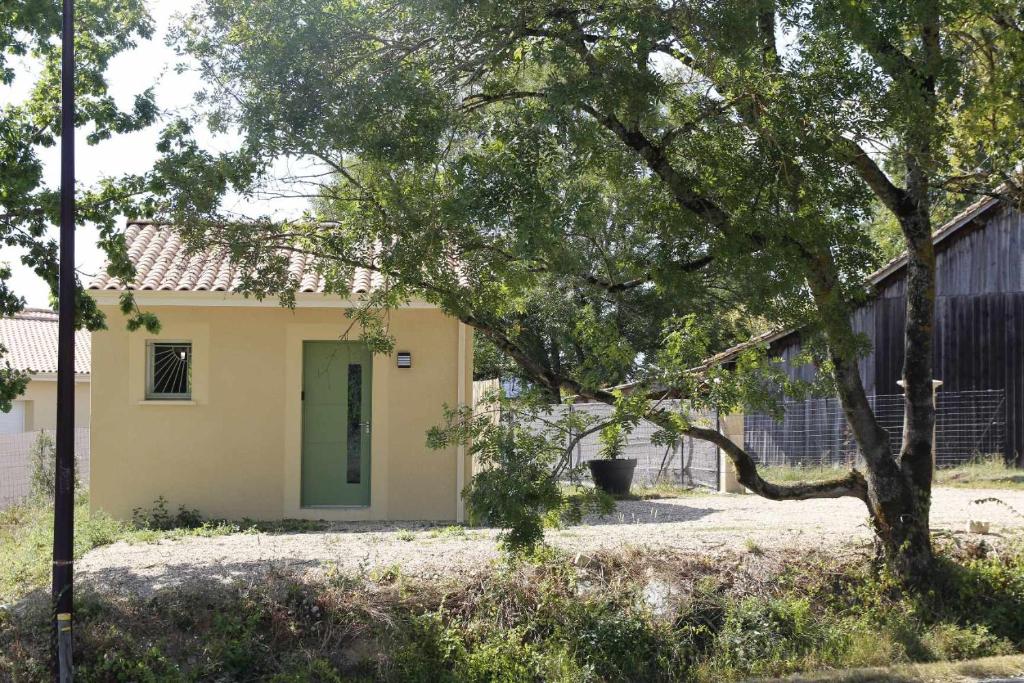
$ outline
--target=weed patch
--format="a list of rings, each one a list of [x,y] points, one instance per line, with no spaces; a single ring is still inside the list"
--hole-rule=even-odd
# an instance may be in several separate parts
[[[267,680],[272,681],[725,681],[822,669],[954,660],[1018,652],[1024,637],[1024,548],[1011,544],[997,553],[944,549],[932,591],[906,595],[874,573],[868,558],[740,553],[728,560],[642,552],[606,553],[571,560],[550,552],[533,560],[506,563],[471,577],[425,581],[402,575],[397,567],[306,582],[282,573],[232,585],[194,585],[164,590],[149,600],[81,591],[78,597],[79,681]],[[49,619],[44,595],[15,612],[0,610],[0,678],[35,680],[45,672]]]
[[[328,523],[297,520],[266,522],[248,520],[237,522],[204,519],[199,512],[182,506],[175,512],[169,512],[168,502],[160,497],[150,510],[137,509],[132,523],[115,520],[101,512],[91,512],[87,496],[83,494],[76,498],[74,555],[76,559],[94,548],[118,542],[141,543],[192,536],[209,537],[241,533],[290,533],[322,530],[328,527]],[[52,550],[53,516],[49,500],[39,498],[0,511],[0,605],[16,601],[31,591],[47,586],[50,580]]]

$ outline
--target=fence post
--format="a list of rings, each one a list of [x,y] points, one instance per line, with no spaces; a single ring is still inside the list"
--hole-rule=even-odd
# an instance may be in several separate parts
[[[678,451],[680,475],[680,487],[686,487],[685,477],[685,473],[683,439],[679,438],[673,445],[673,452]]]
[[[937,454],[938,450],[937,435],[938,418],[937,403],[937,392],[943,384],[943,381],[933,379],[932,384],[933,390],[932,394],[933,410],[933,423],[932,446],[933,473],[937,468]]]
[[[718,448],[719,466],[719,485],[718,489],[720,493],[746,493],[746,488],[738,480],[732,461],[722,448]],[[724,415],[718,414],[718,423],[720,432],[742,448],[744,444],[744,414],[741,412]]]
[[[933,473],[937,468],[937,427],[938,423],[937,402],[936,393],[943,384],[942,380],[932,379],[933,424],[932,445],[932,451]],[[905,382],[901,379],[895,383],[905,392]]]
[[[576,466],[580,466],[583,462],[582,457],[582,451],[583,439],[581,439],[576,442],[575,450],[576,452],[575,459],[576,457]],[[574,403],[571,403],[569,408],[570,412],[575,412]]]

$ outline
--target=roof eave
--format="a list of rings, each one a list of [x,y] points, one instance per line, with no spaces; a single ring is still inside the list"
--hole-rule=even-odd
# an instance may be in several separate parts
[[[988,196],[974,203],[934,232],[932,236],[933,244],[937,246],[995,206],[1000,205],[1000,198],[996,196]],[[714,355],[703,363],[701,368],[731,360],[743,351],[757,345],[766,343],[770,345],[800,331],[801,328],[792,328],[765,334]],[[876,287],[906,266],[907,256],[903,254],[869,275],[868,281],[872,287]],[[1001,185],[993,195],[996,195],[1005,188]]]
[[[281,303],[277,297],[267,297],[261,300],[254,297],[247,297],[240,293],[227,291],[193,290],[130,290],[137,303],[148,307],[167,306],[281,308]],[[332,294],[312,292],[300,292],[295,294],[295,308],[355,308],[364,304],[366,300],[346,298]],[[91,289],[86,291],[98,304],[117,305],[125,289]],[[404,308],[437,308],[436,304],[414,299],[400,307]]]
[[[57,380],[57,373],[54,371],[50,372],[28,372],[31,381],[41,381],[48,382]],[[76,372],[74,376],[74,381],[78,383],[91,382],[91,373],[87,372]]]

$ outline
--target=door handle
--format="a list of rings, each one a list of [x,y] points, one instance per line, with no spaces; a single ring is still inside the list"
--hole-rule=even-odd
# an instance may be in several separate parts
[[[367,435],[371,434],[371,421],[364,421],[359,423],[362,428]]]

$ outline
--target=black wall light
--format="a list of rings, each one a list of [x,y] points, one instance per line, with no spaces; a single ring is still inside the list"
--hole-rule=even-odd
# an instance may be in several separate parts
[[[397,352],[397,368],[412,368],[412,357],[411,352]]]

